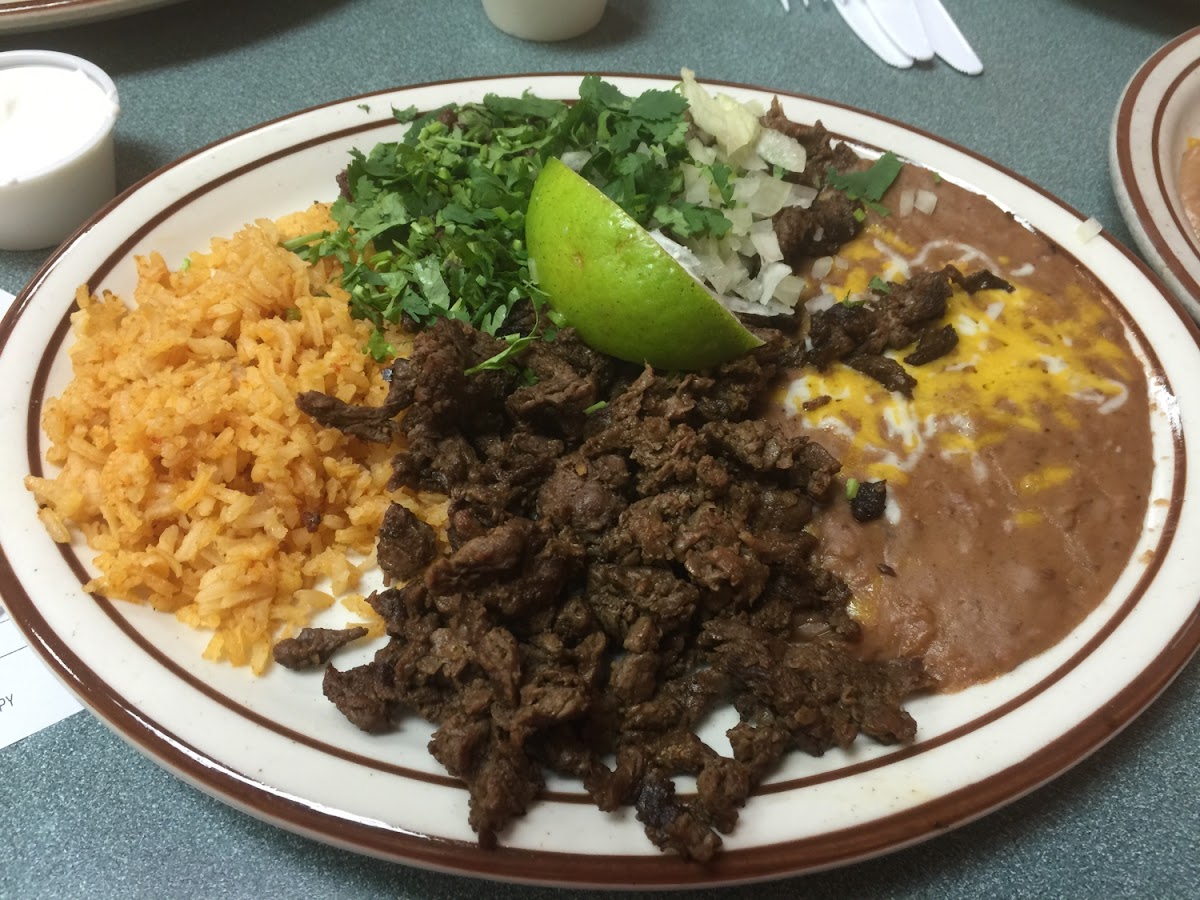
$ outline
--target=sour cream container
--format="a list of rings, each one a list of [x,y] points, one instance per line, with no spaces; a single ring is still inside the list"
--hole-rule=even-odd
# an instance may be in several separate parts
[[[482,0],[484,9],[488,17],[497,28],[522,39],[538,41],[555,41],[569,39],[585,33],[597,25],[604,13],[607,0]]]
[[[113,129],[119,110],[116,86],[105,72],[87,60],[54,51],[31,50],[0,52],[0,250],[29,250],[56,246],[116,194]]]

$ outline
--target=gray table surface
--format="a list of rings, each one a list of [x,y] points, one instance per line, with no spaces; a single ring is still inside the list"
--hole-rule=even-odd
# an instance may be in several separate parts
[[[117,131],[118,179],[123,189],[174,158],[241,129],[301,108],[375,89],[465,76],[572,70],[669,74],[686,65],[703,76],[801,92],[886,114],[964,145],[1031,179],[1102,222],[1120,240],[1133,246],[1110,187],[1107,146],[1110,122],[1123,87],[1143,60],[1169,39],[1200,23],[1198,0],[946,0],[985,62],[985,75],[968,79],[939,64],[898,72],[875,60],[822,0],[785,14],[777,0],[612,0],[599,28],[582,39],[548,46],[517,41],[491,28],[477,0],[258,0],[193,0],[132,16],[33,34],[0,35],[0,51],[38,47],[84,55],[108,71],[117,83],[123,108]],[[535,898],[576,892],[476,882],[361,857],[278,830],[200,793],[140,756],[88,714],[80,714],[0,752],[0,897],[458,897]],[[729,898],[838,897],[1200,897],[1200,665],[1192,664],[1145,714],[1098,752],[1050,784],[977,822],[913,848],[836,871],[722,892]],[[0,286],[16,293],[30,280],[49,252],[0,253]]]

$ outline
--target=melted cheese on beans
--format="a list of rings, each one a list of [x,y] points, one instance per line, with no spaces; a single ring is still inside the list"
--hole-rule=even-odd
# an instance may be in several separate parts
[[[949,354],[923,366],[908,366],[901,360],[912,348],[889,352],[918,380],[911,399],[885,389],[880,383],[844,365],[835,364],[824,372],[805,372],[790,384],[785,403],[809,426],[835,434],[847,445],[842,454],[844,474],[864,480],[882,480],[902,484],[923,454],[931,452],[961,464],[976,464],[978,451],[1019,431],[1041,432],[1050,416],[1061,427],[1072,429],[1080,424],[1062,397],[1073,397],[1105,414],[1119,408],[1129,396],[1124,379],[1136,373],[1127,351],[1097,334],[1095,324],[1112,316],[1096,299],[1074,286],[1065,287],[1074,315],[1054,322],[1039,315],[1049,298],[1021,282],[1022,268],[1007,269],[981,251],[965,245],[955,248],[957,265],[965,274],[985,266],[1013,283],[1015,291],[987,290],[970,295],[955,286],[946,318],[957,330],[960,342]],[[911,247],[877,224],[860,240],[846,248],[822,289],[837,298],[866,299],[872,276],[902,282],[929,256],[932,247]],[[1039,471],[1018,473],[1017,487],[1028,495],[1071,479],[1072,467],[1055,463]],[[807,411],[803,404],[828,395],[830,402]],[[1016,515],[1017,524],[1030,523],[1035,517]]]

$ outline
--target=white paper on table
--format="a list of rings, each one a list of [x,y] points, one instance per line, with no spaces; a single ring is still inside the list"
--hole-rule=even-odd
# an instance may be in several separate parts
[[[30,647],[2,604],[0,602],[0,748],[8,746],[81,710],[81,704],[58,680]],[[6,311],[15,297],[0,289],[0,316]]]

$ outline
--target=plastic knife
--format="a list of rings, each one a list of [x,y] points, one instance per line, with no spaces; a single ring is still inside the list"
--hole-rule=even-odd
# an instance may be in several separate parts
[[[885,32],[902,51],[916,60],[927,61],[933,58],[934,50],[927,34],[914,0],[865,0],[866,5]]]
[[[897,68],[910,68],[913,63],[913,58],[900,49],[887,35],[862,0],[832,0],[834,7],[859,38],[884,61]]]
[[[983,72],[982,62],[942,4],[940,0],[912,0],[919,13],[922,24],[937,56],[962,73],[970,75],[977,75]]]

